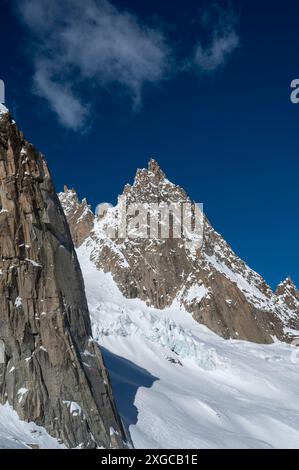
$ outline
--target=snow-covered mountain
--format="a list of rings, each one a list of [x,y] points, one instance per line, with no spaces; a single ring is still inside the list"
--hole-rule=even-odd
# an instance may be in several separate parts
[[[94,338],[101,346],[110,375],[118,409],[136,448],[299,448],[299,374],[297,349],[288,343],[298,328],[298,291],[290,279],[284,280],[274,293],[262,278],[245,264],[204,217],[204,239],[202,247],[194,251],[186,239],[154,239],[106,238],[106,227],[114,225],[119,207],[108,207],[95,218],[88,236],[77,245],[77,253],[84,278]],[[168,181],[156,162],[150,161],[148,169],[139,170],[132,186],[125,185],[124,193],[129,200],[151,201],[188,200],[188,196],[182,189]],[[58,196],[66,213],[72,214],[70,227],[74,240],[78,240],[77,234],[78,226],[81,234],[85,215],[90,226],[91,210],[86,201],[80,202],[74,190],[66,190]],[[73,216],[79,213],[79,223]]]
[[[70,224],[71,232],[78,248],[83,242],[90,248],[90,256],[97,267],[111,273],[114,280],[125,297],[143,299],[148,305],[162,310],[177,302],[193,315],[194,319],[208,327],[225,338],[244,339],[259,343],[271,343],[276,338],[288,341],[295,335],[299,325],[298,291],[294,285],[290,288],[282,283],[275,294],[262,277],[247,266],[234,252],[221,236],[213,228],[206,217],[203,218],[203,246],[193,244],[192,235],[179,238],[165,238],[107,237],[107,227],[115,226],[121,204],[108,208],[99,217],[95,217],[91,228],[91,210],[86,201],[80,202],[75,191],[66,189],[59,197]],[[154,160],[150,160],[148,169],[138,170],[133,185],[126,185],[123,194],[126,198],[126,203],[159,204],[169,204],[173,202],[192,203],[184,190],[168,180],[163,172]]]
[[[100,344],[111,379],[118,410],[130,433],[134,446],[140,448],[299,448],[299,357],[297,349],[289,344],[277,341],[271,344],[257,344],[245,341],[224,339],[196,321],[177,299],[171,306],[160,309],[148,306],[144,300],[125,298],[110,273],[105,273],[91,260],[92,246],[85,241],[77,251],[84,278],[94,338]]]
[[[126,447],[128,438],[123,426],[129,431],[134,446],[138,448],[246,448],[299,447],[298,355],[296,348],[287,343],[298,333],[299,292],[289,277],[279,285],[275,292],[237,256],[203,216],[203,243],[198,243],[201,236],[191,229],[178,238],[174,237],[175,221],[172,215],[171,237],[144,238],[140,236],[140,226],[130,227],[137,236],[107,236],[107,228],[113,229],[121,210],[121,198],[115,207],[106,206],[96,217],[85,199],[80,203],[75,190],[65,189],[58,199],[44,158],[23,136],[4,106],[0,105],[0,225],[1,229],[0,258],[0,346],[4,345],[4,363],[0,363],[0,448]],[[123,194],[127,204],[190,204],[193,212],[195,206],[183,189],[170,182],[155,161],[151,160],[147,169],[138,170],[133,185],[126,185]],[[82,270],[88,301],[87,305],[78,259]],[[77,249],[75,253],[70,234]]]

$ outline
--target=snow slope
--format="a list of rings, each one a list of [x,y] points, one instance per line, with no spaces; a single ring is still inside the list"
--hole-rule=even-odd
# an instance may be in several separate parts
[[[28,423],[20,420],[16,412],[6,403],[5,405],[0,405],[0,449],[29,449],[33,447],[41,449],[62,449],[66,447],[58,442],[58,441],[50,436],[45,429],[33,423]]]
[[[269,345],[259,345],[249,342],[223,339],[195,321],[176,301],[170,308],[159,310],[146,306],[140,299],[125,299],[112,279],[111,274],[97,270],[90,260],[91,247],[86,243],[77,250],[84,278],[91,316],[94,336],[101,346],[111,376],[113,388],[120,414],[129,429],[135,448],[299,448],[299,363],[293,360],[296,356],[296,348],[279,342]]]

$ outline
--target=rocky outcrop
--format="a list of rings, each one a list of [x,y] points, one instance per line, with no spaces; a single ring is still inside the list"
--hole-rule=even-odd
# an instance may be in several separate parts
[[[279,284],[275,292],[277,299],[281,299],[291,310],[296,311],[297,311],[299,316],[299,292],[297,288],[290,277],[287,277],[284,281]]]
[[[89,315],[82,277],[67,222],[55,191],[47,165],[42,155],[25,139],[7,112],[0,112],[0,329],[0,339],[5,346],[4,363],[0,365],[0,403],[8,402],[23,420],[32,421],[46,428],[49,433],[71,447],[91,448],[98,447],[123,447],[125,438],[123,428],[116,410],[108,377],[99,348],[92,339]]]
[[[64,191],[58,194],[62,206],[64,209],[68,222],[71,234],[75,247],[79,247],[82,243],[90,234],[94,221],[94,216],[88,204],[86,199],[84,199],[80,202],[77,194],[75,190],[67,188],[67,186],[64,186]]]
[[[299,291],[289,276],[284,281],[279,284],[275,292],[275,301],[278,309],[284,311],[286,305],[288,314],[286,323],[289,329],[291,334],[298,336],[298,332],[295,330],[298,330],[299,314]]]
[[[196,232],[183,233],[178,238],[174,231],[174,217],[170,217],[170,228],[168,236],[162,236],[161,220],[157,237],[145,236],[138,236],[139,225],[135,229],[134,236],[120,236],[119,232],[115,231],[115,236],[107,236],[107,228],[113,228],[121,210],[121,199],[116,207],[108,209],[104,217],[95,218],[94,227],[84,242],[92,248],[91,258],[99,268],[112,273],[113,277],[123,294],[129,298],[138,297],[150,305],[162,309],[178,301],[195,319],[223,337],[249,340],[260,343],[271,343],[274,337],[288,341],[288,330],[292,317],[292,328],[299,327],[299,317],[294,321],[294,316],[287,303],[283,301],[278,302],[277,297],[263,279],[242,261],[225,241],[213,228],[206,217],[202,218],[203,230],[201,243],[198,243]],[[125,185],[124,192],[126,208],[135,203],[167,205],[174,203],[194,205],[184,190],[169,181],[155,160],[150,160],[148,168],[138,170],[133,185]],[[144,222],[147,231],[150,222],[147,218]],[[132,213],[126,221],[129,225]]]

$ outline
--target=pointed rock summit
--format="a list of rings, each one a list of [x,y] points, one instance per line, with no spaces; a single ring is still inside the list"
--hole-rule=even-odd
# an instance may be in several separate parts
[[[63,207],[68,220],[68,222],[72,237],[75,247],[79,247],[86,238],[90,233],[92,226],[93,228],[94,215],[86,199],[80,201],[76,192],[74,189],[69,189],[65,184],[64,188],[64,192],[60,193],[59,196],[60,201]]]
[[[164,173],[161,169],[159,165],[155,159],[153,158],[151,158],[148,163],[148,171],[160,177],[160,179],[164,179],[165,178],[165,174]]]
[[[296,286],[290,276],[289,276],[277,286],[276,292],[279,296],[280,293],[284,293],[287,291],[294,293],[294,294],[299,292]]]
[[[98,448],[124,447],[125,435],[115,406],[108,375],[103,362],[100,350],[93,340],[83,281],[67,222],[55,191],[47,165],[42,155],[24,137],[7,113],[1,113],[0,118],[0,327],[0,339],[4,345],[4,363],[0,364],[0,404],[9,403],[23,420],[45,427],[51,436],[55,437],[69,447]],[[70,202],[78,205],[77,216],[82,218],[82,213],[88,209],[87,202],[82,209],[73,193]]]
[[[137,202],[138,203],[159,203],[164,202],[168,203],[175,202],[186,202],[189,200],[187,195],[183,189],[175,185],[168,180],[156,160],[150,159],[148,163],[148,168],[138,169],[134,179],[133,185],[126,184],[123,194],[127,197],[129,203]]]
[[[275,293],[278,303],[287,305],[289,309],[295,313],[294,322],[297,325],[297,318],[299,318],[299,291],[296,286],[292,281],[291,277],[287,277],[286,279],[277,286]]]

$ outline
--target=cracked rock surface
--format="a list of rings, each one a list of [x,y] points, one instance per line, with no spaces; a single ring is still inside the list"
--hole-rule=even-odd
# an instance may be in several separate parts
[[[4,345],[4,363],[0,365],[0,400],[2,404],[8,402],[17,412],[21,419],[44,426],[51,435],[70,447],[95,448],[123,448],[125,439],[124,431],[115,406],[109,379],[100,350],[93,340],[83,281],[67,222],[55,190],[45,159],[24,137],[12,120],[9,113],[1,113],[0,118],[0,337]]]

